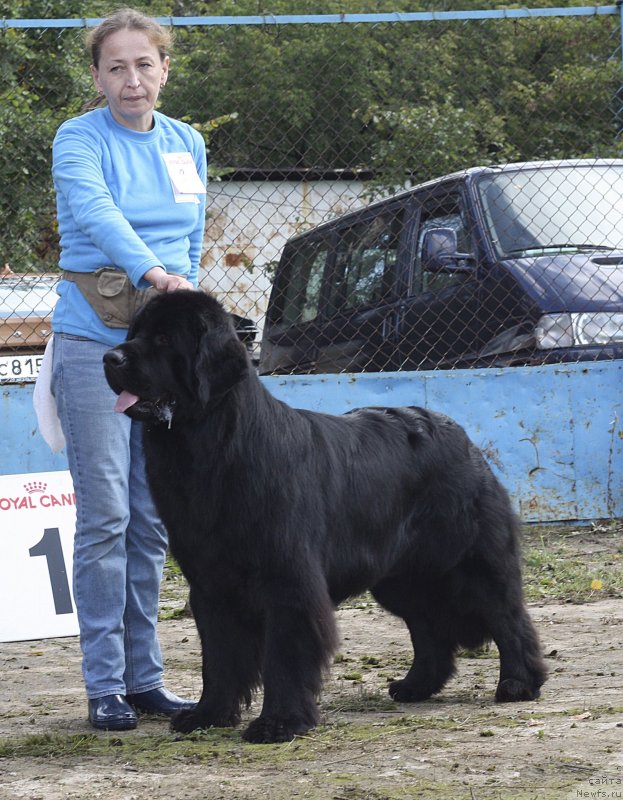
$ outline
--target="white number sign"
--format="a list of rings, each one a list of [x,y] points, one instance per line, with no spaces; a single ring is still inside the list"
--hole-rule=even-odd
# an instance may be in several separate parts
[[[0,609],[0,641],[6,642],[75,635],[79,632],[71,589],[72,581],[73,538],[75,527],[75,497],[69,471],[0,476]]]

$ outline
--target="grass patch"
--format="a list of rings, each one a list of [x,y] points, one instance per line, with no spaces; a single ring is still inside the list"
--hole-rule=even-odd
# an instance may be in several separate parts
[[[299,760],[303,753],[306,742],[302,739],[289,745],[249,745],[241,739],[242,728],[234,729],[213,729],[195,732],[186,736],[180,736],[176,734],[146,735],[139,732],[125,732],[123,736],[112,733],[96,733],[84,735],[66,734],[49,734],[33,735],[0,741],[0,759],[11,758],[61,759],[83,763],[86,758],[101,760],[120,760],[133,766],[169,766],[174,763],[189,764],[217,762],[222,766],[246,764],[275,763]]]
[[[396,712],[396,704],[385,690],[369,691],[359,684],[358,691],[349,691],[339,695],[330,697],[327,702],[323,702],[323,711],[331,713],[355,713]]]
[[[243,728],[215,728],[183,736],[173,733],[151,735],[142,733],[138,730],[121,735],[111,732],[80,734],[37,734],[0,740],[0,759],[39,758],[83,762],[85,758],[103,759],[112,758],[135,766],[148,765],[169,765],[176,762],[197,763],[217,761],[221,766],[247,764],[259,765],[265,762],[274,765],[314,759],[344,744],[365,743],[424,729],[429,731],[458,730],[462,725],[455,720],[432,717],[403,716],[369,723],[347,722],[343,720],[327,721],[309,734],[287,743],[252,745],[242,739]]]
[[[180,568],[174,558],[169,554],[166,558],[160,590],[160,598],[159,619],[166,620],[183,618],[191,615],[188,603],[189,588]]]
[[[480,646],[472,648],[460,648],[457,652],[457,657],[461,658],[476,659],[491,659],[496,660],[500,657],[497,649],[491,642],[487,642]]]
[[[623,596],[623,549],[621,545],[621,533],[623,525],[620,521],[611,521],[576,529],[570,526],[524,526],[524,583],[527,600],[535,602],[542,601],[584,603],[603,598]]]

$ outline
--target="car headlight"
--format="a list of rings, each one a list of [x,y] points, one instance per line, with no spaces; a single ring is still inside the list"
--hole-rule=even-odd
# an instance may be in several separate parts
[[[619,342],[623,342],[623,313],[617,312],[587,312],[583,313],[569,313],[546,315],[541,317],[535,328],[535,336],[537,347],[541,349],[551,349],[568,347],[580,345],[602,345]]]
[[[578,344],[584,345],[591,344],[601,345],[618,342],[623,342],[623,313],[603,312],[592,312],[594,313],[572,314],[572,319],[574,331],[574,337]]]
[[[552,349],[556,348],[569,347],[573,345],[573,331],[571,319],[571,314],[542,315],[535,328],[535,336],[536,344],[538,349]]]

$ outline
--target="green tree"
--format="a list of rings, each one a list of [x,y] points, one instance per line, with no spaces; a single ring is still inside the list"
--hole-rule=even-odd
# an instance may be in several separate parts
[[[399,185],[407,177],[419,180],[478,163],[588,156],[612,156],[621,155],[620,129],[623,121],[615,114],[615,99],[621,85],[621,69],[615,41],[618,26],[613,18],[570,18],[488,22],[434,23],[417,26],[413,48],[399,48],[400,71],[409,78],[410,90],[385,98],[385,102],[364,111],[379,136],[373,148],[373,164],[378,172],[377,186]]]
[[[79,113],[83,104],[93,93],[84,44],[84,28],[32,28],[28,29],[5,28],[0,31],[0,179],[3,188],[0,194],[0,212],[3,222],[0,238],[0,265],[7,261],[15,271],[54,270],[58,262],[58,239],[55,217],[55,201],[50,173],[52,143],[57,127],[66,119]],[[48,2],[9,0],[0,9],[6,19],[56,19],[94,17],[102,16],[109,6],[99,0],[86,6],[76,0],[55,0]],[[162,5],[155,13],[162,13]]]
[[[212,161],[222,167],[289,168],[341,168],[374,167],[380,187],[399,185],[408,177],[418,180],[474,164],[508,160],[620,154],[618,134],[623,122],[617,118],[613,104],[621,83],[616,16],[482,21],[432,21],[421,23],[233,27],[183,31],[180,41],[182,55],[174,66],[175,90],[165,104],[166,110],[196,119],[219,115],[234,121],[215,132],[211,147]],[[449,10],[464,7],[463,2],[395,2],[323,4],[322,12]],[[206,14],[259,14],[264,6],[255,0],[225,0],[201,4]],[[317,12],[316,4],[305,0],[274,0],[269,7],[272,15]],[[481,8],[499,8],[501,3],[479,2]],[[533,7],[558,5],[549,1],[528,4]]]
[[[421,180],[479,163],[575,156],[612,156],[622,154],[621,78],[619,17],[615,15],[599,17],[440,21],[413,23],[176,27],[177,41],[170,78],[160,109],[194,124],[209,140],[212,175],[234,168],[375,168],[374,189],[390,190],[408,180]],[[3,216],[0,262],[7,260],[17,268],[52,269],[58,257],[54,201],[50,176],[50,149],[55,130],[63,120],[78,113],[92,92],[81,28],[24,30],[0,29],[0,211]],[[220,16],[445,11],[465,8],[462,0],[273,0],[151,0],[140,7],[155,16]],[[101,0],[4,0],[0,10],[5,18],[78,18],[103,16],[111,6]],[[559,6],[559,0],[524,0],[518,7]],[[496,0],[479,0],[477,8],[501,8]],[[565,5],[584,5],[580,0]]]

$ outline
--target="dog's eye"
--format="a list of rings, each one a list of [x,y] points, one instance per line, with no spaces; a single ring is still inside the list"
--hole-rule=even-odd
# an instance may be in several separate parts
[[[157,334],[154,339],[156,345],[160,347],[163,347],[169,345],[169,341],[167,336],[163,334]]]

